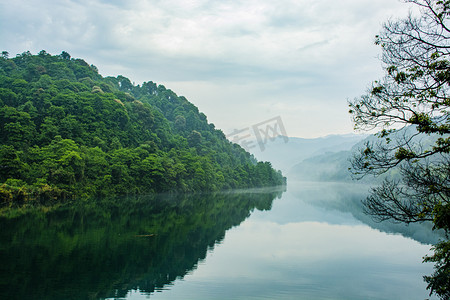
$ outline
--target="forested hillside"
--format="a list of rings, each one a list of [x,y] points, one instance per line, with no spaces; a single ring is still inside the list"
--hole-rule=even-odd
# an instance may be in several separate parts
[[[3,52],[0,58],[0,198],[3,205],[37,200],[41,202],[70,198],[172,191],[212,191],[234,188],[258,187],[283,184],[285,180],[280,172],[275,171],[268,162],[258,162],[239,146],[228,141],[222,131],[216,129],[198,109],[184,97],[177,96],[174,92],[150,81],[136,86],[125,77],[101,77],[96,67],[80,59],[73,59],[66,51],[57,56],[41,51],[37,56],[27,52],[10,59],[7,52]]]

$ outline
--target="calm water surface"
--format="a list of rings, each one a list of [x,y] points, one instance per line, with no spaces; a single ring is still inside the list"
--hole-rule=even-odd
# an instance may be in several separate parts
[[[0,258],[0,299],[425,299],[429,298],[422,276],[432,272],[432,264],[422,264],[422,257],[430,251],[430,244],[438,240],[440,236],[431,234],[429,225],[404,226],[387,223],[375,223],[361,212],[360,200],[367,190],[367,186],[331,183],[290,183],[287,191],[256,191],[196,196],[164,196],[91,203],[81,203],[74,209],[63,208],[45,213],[41,211],[33,212],[10,219],[0,218],[1,233]]]

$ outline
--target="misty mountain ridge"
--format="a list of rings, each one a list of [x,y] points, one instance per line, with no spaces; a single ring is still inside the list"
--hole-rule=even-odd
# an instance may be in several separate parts
[[[313,155],[297,163],[293,163],[293,167],[286,172],[289,178],[294,180],[307,181],[352,181],[352,175],[348,169],[351,167],[351,159],[353,155],[361,151],[361,149],[365,149],[368,143],[374,145],[378,143],[385,144],[386,142],[384,138],[380,138],[376,134],[367,136],[356,143],[347,150],[341,151],[337,149],[316,155]],[[418,133],[417,129],[413,126],[407,126],[391,134],[389,137],[392,141],[392,145],[399,141],[412,137],[411,142],[414,144],[419,143],[425,146],[429,146],[435,142],[438,137]],[[376,177],[371,176],[367,176],[359,180],[359,182],[368,183],[376,183],[381,181],[388,176],[395,176],[396,171],[395,169]]]
[[[328,153],[340,151],[349,151],[356,144],[367,137],[367,135],[355,134],[344,134],[342,135],[330,135],[323,137],[309,139],[305,138],[291,137],[287,137],[280,135],[273,138],[268,138],[258,141],[264,145],[261,147],[257,140],[252,140],[252,146],[247,150],[254,155],[259,160],[270,161],[273,167],[280,170],[286,174],[292,167],[306,159]]]

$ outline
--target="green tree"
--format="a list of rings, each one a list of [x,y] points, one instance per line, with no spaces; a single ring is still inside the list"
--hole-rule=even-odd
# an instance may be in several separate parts
[[[15,178],[17,179],[22,177],[22,173],[24,168],[24,163],[20,161],[17,150],[15,151],[14,147],[9,145],[0,145],[0,181],[3,182],[10,178]]]
[[[12,106],[16,106],[18,102],[17,95],[9,89],[1,88],[0,89],[0,100],[2,105]]]
[[[201,133],[195,130],[193,130],[188,137],[188,141],[190,146],[193,147],[193,146],[197,146],[201,143],[202,139],[202,137]]]
[[[415,17],[411,14],[405,19],[386,22],[380,35],[376,35],[376,44],[381,46],[385,75],[382,80],[374,82],[368,93],[350,102],[350,108],[356,128],[368,130],[379,128],[383,130],[378,134],[378,141],[367,143],[365,148],[355,155],[352,162],[352,171],[356,176],[377,175],[396,169],[399,175],[396,179],[389,179],[374,189],[364,203],[367,212],[380,220],[392,220],[406,223],[428,221],[432,221],[437,229],[442,228],[449,234],[450,160],[450,120],[449,111],[450,101],[448,97],[450,90],[450,1],[422,0],[404,0],[419,7],[421,14]],[[435,275],[425,278],[431,291],[444,299],[448,299],[450,291],[450,282],[449,247],[444,243],[436,246],[435,255],[425,260],[437,262]]]
[[[60,55],[61,58],[65,60],[70,60],[71,56],[68,52],[64,51],[62,51],[62,53]]]
[[[26,147],[32,143],[34,139],[35,135],[35,125],[31,119],[30,115],[28,113],[19,111],[13,107],[6,106],[0,109],[0,141],[1,143],[13,145],[19,149]]]

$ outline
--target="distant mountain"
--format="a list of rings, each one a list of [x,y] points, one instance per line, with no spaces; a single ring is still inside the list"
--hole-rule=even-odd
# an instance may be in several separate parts
[[[350,166],[350,159],[353,151],[347,150],[349,151],[329,152],[306,159],[292,167],[287,174],[290,179],[305,181],[351,181],[351,175],[348,169]]]
[[[293,167],[286,172],[289,178],[295,180],[322,181],[352,181],[350,172],[348,170],[351,165],[350,161],[353,155],[362,149],[365,149],[367,143],[383,143],[385,139],[381,139],[374,135],[369,135],[364,138],[345,151],[336,150],[313,156],[293,165]],[[415,135],[411,142],[419,142],[423,145],[430,145],[435,142],[436,137],[431,137],[425,134],[418,134],[414,126],[408,126],[392,134],[390,137],[393,142],[406,136],[411,136]],[[394,174],[396,170],[391,170],[389,174],[384,174],[375,178],[370,176],[362,179],[359,181],[369,183],[380,182],[386,177]]]
[[[310,139],[291,137],[287,139],[284,137],[278,137],[272,141],[267,139],[263,150],[257,146],[248,150],[259,160],[270,161],[274,167],[274,168],[279,169],[284,173],[288,173],[291,168],[304,160],[312,157],[321,155],[326,153],[350,150],[355,144],[367,137],[367,135],[345,134],[347,135],[331,135],[318,138]]]

